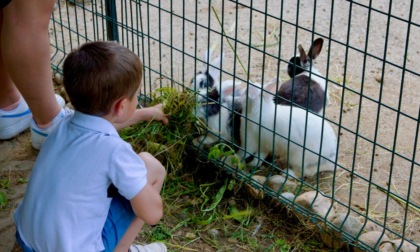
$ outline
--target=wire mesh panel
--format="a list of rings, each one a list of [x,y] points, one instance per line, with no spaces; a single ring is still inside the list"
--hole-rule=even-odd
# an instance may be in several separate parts
[[[419,142],[420,84],[420,15],[416,15],[420,10],[420,0],[388,1],[384,0],[334,1],[250,1],[188,1],[86,1],[71,2],[60,1],[52,16],[50,34],[53,68],[59,73],[65,56],[72,49],[87,41],[104,40],[115,40],[131,49],[141,57],[145,67],[144,95],[162,86],[193,90],[201,95],[197,113],[208,127],[207,135],[194,140],[198,150],[207,153],[212,151],[211,144],[222,143],[236,151],[236,156],[229,154],[214,161],[233,175],[306,216],[310,216],[330,237],[339,232],[341,238],[375,251],[386,243],[367,244],[361,237],[375,225],[381,238],[387,237],[391,240],[402,239],[413,246],[420,241],[420,146]],[[286,83],[291,84],[291,93],[311,97],[318,91],[310,88],[300,89],[298,85],[298,75],[307,75],[305,86],[311,80],[320,86],[322,110],[315,112],[308,109],[309,103],[289,105],[276,105],[277,91]],[[314,199],[306,207],[300,203],[299,196],[315,190]],[[328,199],[323,214],[314,210],[322,197]],[[347,229],[346,222],[357,219],[358,226],[355,230]],[[323,44],[317,56],[315,40],[323,39]],[[272,182],[282,176],[281,183],[273,187]],[[320,172],[324,163],[331,164],[325,172]],[[402,249],[402,245],[394,241],[393,248]],[[217,96],[209,97],[213,90],[217,90]],[[309,167],[315,167],[314,172],[309,172]],[[304,63],[302,50],[307,58]]]

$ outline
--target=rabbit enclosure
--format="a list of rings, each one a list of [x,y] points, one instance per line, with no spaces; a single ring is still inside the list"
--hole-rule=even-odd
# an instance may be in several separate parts
[[[360,239],[368,225],[376,225],[380,238],[387,236],[391,240],[403,239],[404,243],[418,248],[420,241],[420,147],[419,127],[420,93],[420,0],[389,1],[385,0],[331,1],[281,1],[277,0],[257,1],[246,0],[236,1],[158,1],[120,0],[59,1],[51,19],[50,34],[52,67],[59,76],[64,58],[70,51],[86,41],[115,40],[138,54],[144,63],[143,95],[147,95],[157,88],[168,86],[181,90],[197,91],[191,80],[200,70],[213,68],[219,71],[218,81],[232,80],[238,90],[277,79],[277,88],[290,79],[287,73],[289,58],[299,55],[300,43],[307,53],[316,38],[324,39],[323,48],[311,67],[320,73],[309,73],[324,80],[331,100],[321,114],[323,128],[330,124],[337,140],[333,171],[319,173],[310,177],[293,179],[284,171],[285,165],[277,159],[264,161],[265,157],[257,155],[253,158],[265,163],[261,166],[240,168],[223,158],[214,161],[217,166],[276,200],[320,226],[321,232],[339,233],[341,239],[366,250],[378,250],[381,244],[378,239],[371,245]],[[326,214],[322,216],[312,213],[315,201],[304,207],[296,203],[296,197],[308,191],[317,191],[315,199],[323,197],[334,203],[334,207],[328,205]],[[267,185],[270,177],[281,174],[296,185],[292,197],[283,195],[283,185],[277,191]],[[362,227],[355,232],[347,230],[344,223],[354,216]],[[345,215],[343,224],[333,224],[328,215],[334,211]],[[219,67],[210,64],[213,59],[223,54]],[[210,150],[200,142],[197,149],[205,154]],[[241,120],[246,121],[246,106],[242,104]],[[230,140],[219,137],[220,141],[237,148]],[[211,135],[219,136],[216,130],[209,130],[207,137]],[[205,60],[206,51],[211,49],[211,59]],[[260,110],[260,121],[267,114]],[[398,250],[402,248],[401,243],[394,246]],[[264,179],[256,181],[254,174]]]

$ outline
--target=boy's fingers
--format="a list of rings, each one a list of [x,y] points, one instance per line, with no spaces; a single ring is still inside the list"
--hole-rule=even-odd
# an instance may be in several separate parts
[[[162,123],[165,125],[169,123],[168,115],[164,114],[162,118]]]

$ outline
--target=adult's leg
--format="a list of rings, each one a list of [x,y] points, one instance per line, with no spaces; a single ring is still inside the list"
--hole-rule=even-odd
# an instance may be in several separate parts
[[[166,175],[166,171],[162,164],[152,155],[146,152],[139,153],[139,155],[144,162],[146,166],[147,170],[147,178],[148,182],[147,183],[151,184],[156,191],[160,192],[164,182]],[[140,231],[144,225],[144,221],[138,218],[135,218],[119,242],[117,246],[114,251],[118,252],[121,251],[127,251],[133,243],[137,235]]]
[[[16,104],[19,100],[21,96],[18,90],[14,84],[11,78],[9,73],[6,69],[3,60],[3,58],[2,49],[0,45],[0,109],[9,107],[10,106]],[[0,10],[0,41],[1,39],[1,35],[3,20],[3,10]]]
[[[32,112],[34,121],[39,125],[46,125],[51,122],[53,118],[59,114],[61,108],[56,99],[54,93],[50,62],[50,45],[48,33],[49,22],[53,8],[55,0],[13,0],[10,4],[3,9],[3,23],[1,33],[1,47],[3,56],[3,60],[7,70],[18,89],[26,101]],[[4,96],[0,96],[2,101]]]

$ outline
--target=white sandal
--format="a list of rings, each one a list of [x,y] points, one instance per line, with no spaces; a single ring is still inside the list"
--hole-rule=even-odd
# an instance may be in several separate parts
[[[129,251],[132,252],[167,252],[167,248],[166,248],[165,244],[158,242],[154,243],[152,243],[145,245],[134,245],[136,244],[131,245]]]

